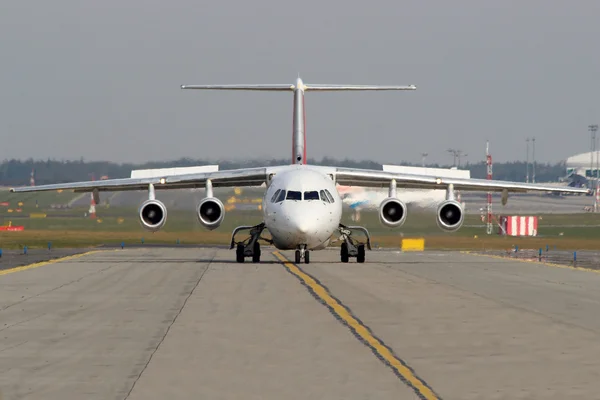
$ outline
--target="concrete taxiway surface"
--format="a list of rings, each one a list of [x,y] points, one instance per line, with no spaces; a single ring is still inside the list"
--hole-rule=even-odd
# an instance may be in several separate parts
[[[340,399],[438,398],[453,399],[498,398],[524,399],[595,398],[600,390],[600,320],[596,316],[600,304],[599,273],[456,253],[430,252],[423,253],[369,252],[366,264],[340,264],[337,250],[313,252],[310,265],[281,262],[293,254],[264,248],[262,264],[232,264],[233,252],[214,248],[194,249],[144,248],[101,251],[56,262],[0,275],[0,397],[4,399],[183,399],[196,398],[229,399],[309,398]]]

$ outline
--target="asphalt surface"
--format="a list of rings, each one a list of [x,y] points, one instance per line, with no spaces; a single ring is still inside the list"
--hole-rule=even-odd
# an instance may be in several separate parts
[[[402,253],[393,251],[369,251],[366,264],[339,264],[339,250],[313,252],[310,264],[295,265],[281,260],[293,258],[292,252],[272,253],[273,249],[263,248],[263,264],[233,264],[234,252],[217,248],[147,248],[102,250],[56,262],[0,272],[0,399],[187,399],[192,398],[297,399],[379,399],[400,398],[491,399],[596,399],[600,390],[600,319],[596,316],[600,301],[600,273],[455,252]]]

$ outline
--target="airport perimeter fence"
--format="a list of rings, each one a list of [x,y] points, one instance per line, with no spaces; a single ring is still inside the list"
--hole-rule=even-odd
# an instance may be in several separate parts
[[[517,247],[508,251],[506,250],[495,250],[479,251],[478,253],[483,254],[500,256],[508,258],[524,260],[534,262],[539,262],[562,265],[579,268],[585,268],[589,269],[600,270],[600,252],[587,250],[576,250],[572,251],[552,249],[549,245],[544,248],[534,249],[520,249]]]

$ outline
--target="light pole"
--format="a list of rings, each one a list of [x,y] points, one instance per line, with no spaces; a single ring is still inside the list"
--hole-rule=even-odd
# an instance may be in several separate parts
[[[451,149],[449,149],[446,151],[452,154],[454,158],[453,159],[453,166],[456,166],[456,160],[457,154],[457,150]]]
[[[596,169],[595,173],[591,172],[593,171],[593,152],[596,151],[597,153],[596,140],[596,133],[598,129],[598,124],[593,124],[588,126],[588,129],[591,133],[592,141],[593,143],[591,155],[591,165],[590,174],[592,174],[594,174],[595,178],[594,199],[595,197],[594,206],[594,212],[598,212],[598,207],[599,195],[598,191],[599,187],[598,166],[599,161],[598,160],[598,154],[596,154]]]
[[[461,163],[461,156],[467,157],[469,155],[465,153],[463,155],[463,153],[459,151],[458,158],[458,167],[460,167]]]
[[[529,183],[529,146],[530,138],[526,138],[526,144],[527,142],[526,149],[526,183]]]
[[[460,166],[460,162],[461,156],[466,156],[469,154],[463,154],[461,150],[451,149],[446,150],[454,156],[453,166],[456,167],[457,167],[457,157],[458,159],[458,166]]]
[[[428,155],[428,153],[421,153],[422,157],[422,166],[425,167],[425,159]]]
[[[591,134],[590,151],[590,171],[589,173],[590,179],[594,176],[593,171],[593,166],[594,154],[596,138],[596,130],[594,129],[594,125],[589,125],[588,128]]]
[[[535,137],[533,137],[532,140],[532,183],[535,183]]]

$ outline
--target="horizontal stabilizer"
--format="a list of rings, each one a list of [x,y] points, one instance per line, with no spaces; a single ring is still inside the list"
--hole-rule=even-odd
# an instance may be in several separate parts
[[[293,91],[296,89],[300,89],[304,91],[370,91],[403,90],[417,90],[415,85],[402,86],[356,85],[336,85],[322,84],[306,85],[300,80],[295,84],[238,84],[216,85],[181,85],[181,89],[217,90],[230,90],[253,91]]]
[[[356,85],[305,85],[304,90],[307,91],[374,91],[397,90],[416,90],[416,85],[400,86],[390,86]]]
[[[231,84],[229,85],[182,85],[180,89],[191,89],[214,90],[239,90],[262,91],[293,91],[295,85],[285,84],[267,84],[263,85],[259,84],[249,84],[241,85]]]

